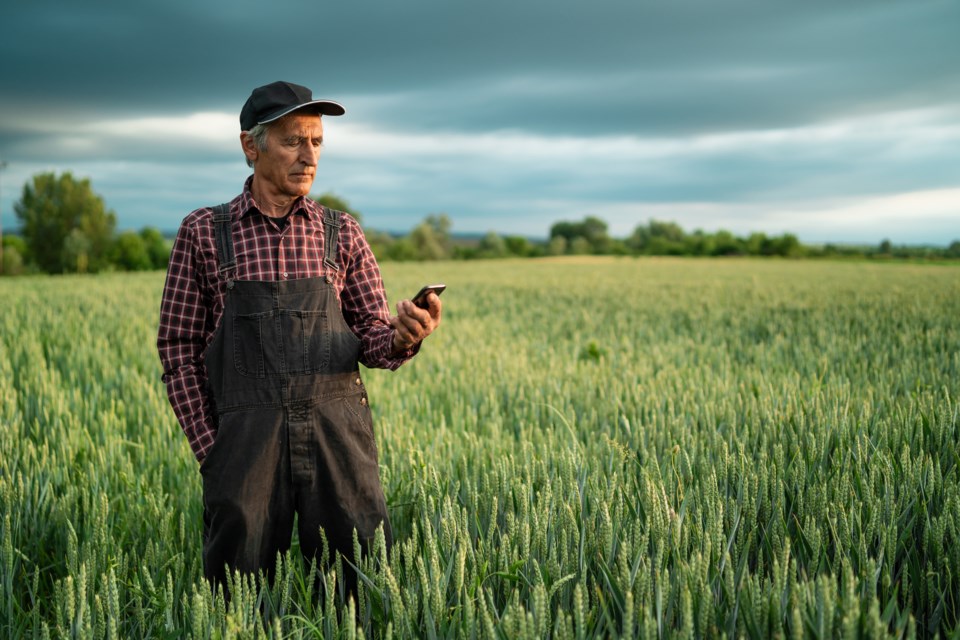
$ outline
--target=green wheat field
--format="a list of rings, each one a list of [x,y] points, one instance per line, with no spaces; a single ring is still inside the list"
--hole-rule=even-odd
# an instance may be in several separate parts
[[[960,624],[960,267],[786,260],[585,259],[386,264],[384,276],[391,303],[429,282],[445,281],[443,324],[416,359],[395,372],[367,371],[384,483],[397,542],[388,558],[380,544],[359,563],[364,576],[358,600],[343,602],[339,577],[348,558],[305,567],[296,547],[278,561],[275,581],[236,577],[230,602],[211,593],[201,577],[201,476],[166,400],[154,343],[163,273],[0,280],[0,538],[2,542],[0,636],[10,638],[364,638],[958,637]]]

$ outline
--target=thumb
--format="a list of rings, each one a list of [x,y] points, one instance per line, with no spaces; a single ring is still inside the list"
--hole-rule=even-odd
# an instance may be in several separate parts
[[[431,317],[436,320],[440,318],[442,308],[442,304],[439,296],[432,292],[428,297],[428,311]]]

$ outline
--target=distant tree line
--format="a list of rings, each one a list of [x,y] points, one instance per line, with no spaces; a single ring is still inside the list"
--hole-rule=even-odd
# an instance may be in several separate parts
[[[757,232],[741,238],[724,229],[713,233],[697,230],[688,234],[677,223],[653,220],[638,225],[628,238],[614,238],[609,235],[607,222],[590,215],[579,221],[563,221],[553,224],[547,241],[536,241],[519,235],[501,235],[491,231],[474,242],[450,236],[450,219],[445,215],[434,215],[428,217],[407,236],[393,237],[381,232],[365,232],[379,260],[475,259],[577,255],[656,256],[745,256],[799,258],[927,259],[931,260],[960,259],[960,240],[954,240],[947,248],[908,246],[895,246],[887,239],[875,247],[835,245],[811,246],[802,244],[793,233],[771,236]]]
[[[551,226],[548,240],[539,241],[518,235],[501,235],[492,231],[474,240],[453,236],[451,219],[445,214],[428,215],[405,236],[364,228],[367,239],[378,260],[406,261],[580,255],[658,256],[762,256],[790,258],[831,257],[885,259],[960,259],[960,240],[955,240],[946,248],[893,245],[888,239],[876,246],[804,245],[790,232],[776,237],[754,232],[743,238],[723,229],[712,233],[698,230],[688,233],[675,223],[653,220],[638,225],[627,238],[611,238],[606,221],[590,215],[579,221],[560,221]],[[106,208],[102,198],[92,191],[89,179],[76,179],[68,171],[58,176],[52,173],[37,174],[23,189],[22,198],[13,207],[21,226],[17,234],[2,236],[2,275],[36,272],[73,273],[166,269],[172,242],[154,227],[116,233],[116,214]],[[362,215],[341,198],[330,192],[313,198],[321,204],[351,213],[362,225]]]

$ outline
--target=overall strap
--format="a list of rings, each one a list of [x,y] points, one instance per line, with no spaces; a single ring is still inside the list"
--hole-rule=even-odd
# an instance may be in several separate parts
[[[342,212],[323,206],[324,216],[323,220],[324,230],[324,264],[336,271],[339,271],[339,266],[337,262],[337,250],[339,238],[339,231],[343,224],[341,218]]]
[[[215,237],[219,267],[219,273],[223,276],[228,271],[236,267],[236,259],[234,251],[234,246],[229,202],[213,207]]]

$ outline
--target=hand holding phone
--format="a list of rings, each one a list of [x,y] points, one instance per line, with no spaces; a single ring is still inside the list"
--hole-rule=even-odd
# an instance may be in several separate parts
[[[428,309],[429,306],[427,301],[427,297],[430,292],[432,292],[439,296],[444,291],[446,287],[444,284],[435,284],[433,285],[427,285],[421,288],[415,296],[411,299],[414,305],[423,309]]]
[[[440,324],[440,307],[438,303],[434,316],[430,311],[427,299],[431,292],[440,295],[446,288],[444,284],[426,285],[409,301],[402,301],[397,305],[398,315],[390,318],[390,324],[394,328],[393,349],[395,353],[401,353],[412,348],[432,333],[435,328]],[[416,307],[428,311],[428,314],[411,315],[410,302]]]

